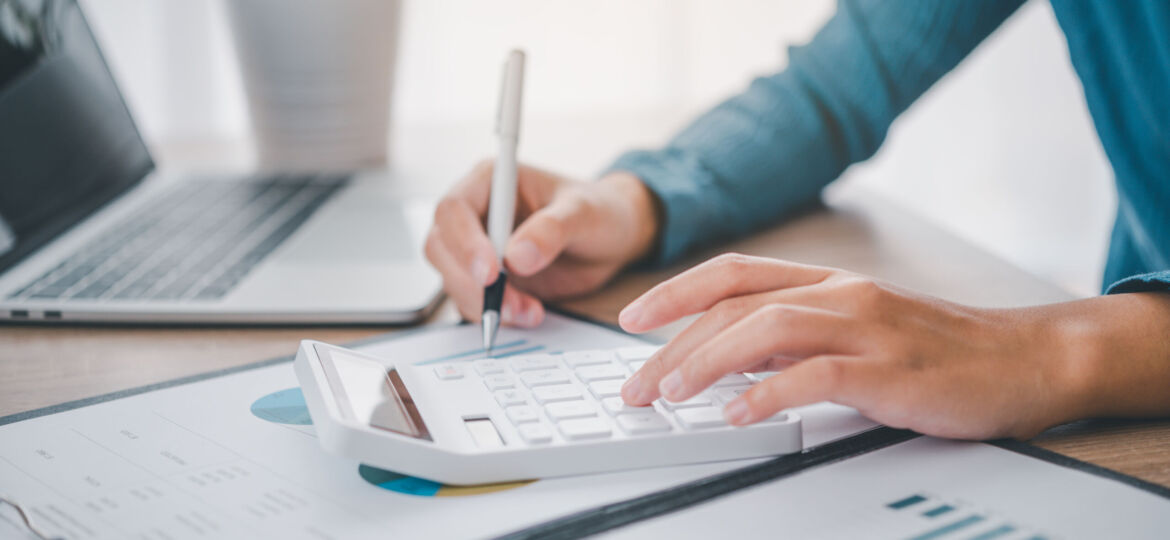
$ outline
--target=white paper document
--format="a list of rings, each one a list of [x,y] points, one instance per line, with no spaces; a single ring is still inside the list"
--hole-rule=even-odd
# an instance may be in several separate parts
[[[1166,538],[1170,531],[1170,499],[1114,481],[986,444],[922,437],[854,458],[739,491],[698,506],[610,532],[606,538],[637,539],[785,538],[818,539],[882,538],[918,540],[1132,539]]]
[[[114,400],[0,426],[0,493],[19,501],[45,531],[68,538],[277,538],[288,539],[481,538],[505,533],[565,514],[661,489],[759,461],[755,460],[652,469],[471,488],[450,487],[373,468],[324,452],[317,443],[290,361]],[[501,354],[618,347],[641,343],[636,338],[592,324],[551,314],[539,330],[501,329],[496,351]],[[480,329],[473,324],[425,329],[356,347],[379,357],[421,362],[466,362],[479,357]],[[849,408],[826,404],[803,408],[805,445],[816,445],[868,429],[874,425]],[[0,508],[0,538],[32,538],[10,508]]]

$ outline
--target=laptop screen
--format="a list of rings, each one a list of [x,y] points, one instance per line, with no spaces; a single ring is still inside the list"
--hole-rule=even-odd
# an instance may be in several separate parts
[[[12,265],[141,180],[154,167],[150,157],[82,13],[74,0],[0,0],[0,272]]]

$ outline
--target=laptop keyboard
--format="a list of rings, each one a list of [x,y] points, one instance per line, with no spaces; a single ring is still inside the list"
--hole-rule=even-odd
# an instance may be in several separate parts
[[[216,300],[230,292],[250,271],[304,223],[314,211],[347,182],[345,177],[268,176],[247,181],[194,181],[176,185],[70,257],[9,297],[14,299],[112,301],[139,301]]]

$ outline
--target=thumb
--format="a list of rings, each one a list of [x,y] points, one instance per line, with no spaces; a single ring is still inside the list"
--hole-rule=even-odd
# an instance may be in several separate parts
[[[576,233],[584,207],[579,197],[571,196],[556,198],[547,206],[535,212],[518,227],[510,239],[505,251],[505,261],[509,269],[520,276],[530,276],[542,270],[554,261],[565,249]]]

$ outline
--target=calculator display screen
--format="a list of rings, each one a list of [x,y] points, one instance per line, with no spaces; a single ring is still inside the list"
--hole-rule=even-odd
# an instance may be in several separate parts
[[[422,440],[432,440],[428,430],[420,415],[414,400],[396,369],[388,369],[376,362],[335,349],[317,346],[316,349],[339,408],[345,416],[373,427]]]

